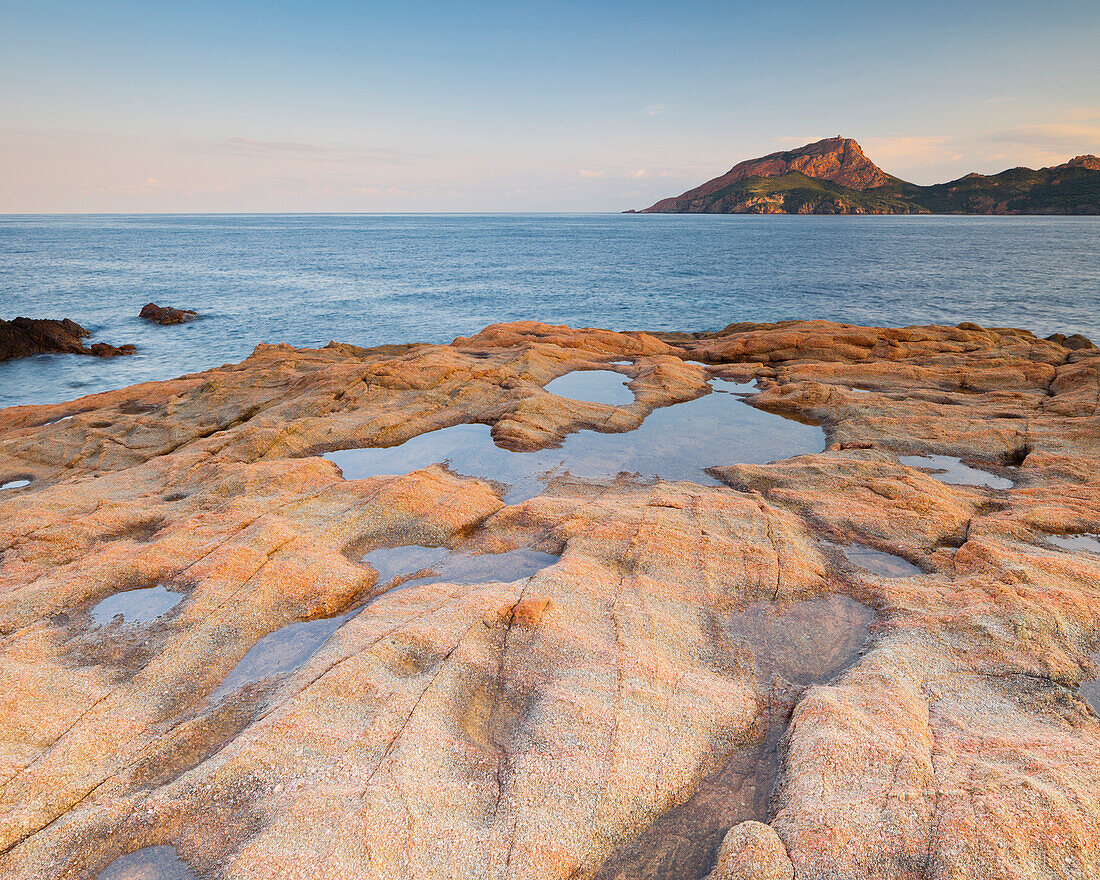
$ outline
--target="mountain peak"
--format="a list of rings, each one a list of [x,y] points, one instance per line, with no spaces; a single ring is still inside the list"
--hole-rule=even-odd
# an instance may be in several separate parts
[[[1079,167],[1095,171],[1100,169],[1100,157],[1090,154],[1086,154],[1077,156],[1060,166],[1054,166],[1059,169]]]
[[[865,156],[860,146],[855,140],[838,135],[791,150],[777,152],[739,163],[726,173],[676,198],[662,200],[645,212],[679,211],[677,204],[706,198],[738,182],[754,177],[776,177],[794,172],[856,190],[863,190],[887,185],[893,180]]]
[[[735,181],[753,176],[776,176],[793,171],[802,173],[809,177],[826,180],[854,189],[866,189],[889,184],[890,178],[865,156],[859,144],[854,139],[838,136],[821,140],[793,150],[776,152],[760,158],[739,163],[725,176],[734,175]]]

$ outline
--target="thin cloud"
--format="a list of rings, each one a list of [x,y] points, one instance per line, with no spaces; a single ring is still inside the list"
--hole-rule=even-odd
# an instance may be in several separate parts
[[[650,172],[646,169],[638,169],[629,174],[629,176],[634,179],[641,179],[646,178],[650,176]]]
[[[668,109],[666,104],[656,103],[654,104],[649,104],[644,106],[643,110],[647,115],[654,116],[662,114]]]
[[[326,153],[333,152],[332,148],[323,147],[319,145],[296,142],[285,142],[263,141],[240,137],[222,139],[222,143],[226,146],[253,153]]]
[[[1100,125],[1093,125],[1066,123],[1055,123],[1042,125],[1003,130],[991,133],[989,139],[995,142],[1000,142],[1047,150],[1074,153],[1088,152],[1100,148]]]
[[[161,180],[154,177],[150,177],[138,183],[126,184],[110,184],[82,190],[85,195],[98,194],[144,196],[167,194],[190,196],[202,194],[230,192],[234,187],[221,181],[199,184],[183,184]]]
[[[1074,121],[1081,121],[1100,120],[1100,108],[1094,107],[1075,108],[1063,114],[1065,120]]]
[[[364,147],[347,144],[326,145],[291,141],[266,141],[243,137],[230,137],[214,142],[213,146],[216,151],[257,158],[267,157],[272,159],[331,162],[368,162],[392,164],[407,164],[425,158],[424,154],[388,148]]]
[[[600,170],[580,169],[578,173],[581,178],[599,178],[603,176],[604,172]]]
[[[159,193],[175,188],[172,184],[165,182],[153,177],[149,177],[139,183],[131,184],[115,184],[97,187],[95,191],[99,193],[139,195]]]
[[[860,141],[865,153],[874,162],[903,162],[918,163],[956,161],[962,158],[949,137],[938,136],[891,135],[883,137],[873,137]]]
[[[771,138],[774,144],[781,146],[800,146],[826,139],[826,135],[806,135],[802,136],[780,136]]]

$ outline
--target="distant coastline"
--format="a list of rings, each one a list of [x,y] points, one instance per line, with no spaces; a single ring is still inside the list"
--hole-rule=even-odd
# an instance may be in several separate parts
[[[888,174],[866,157],[857,141],[839,136],[739,163],[728,172],[676,197],[664,199],[637,213],[866,214],[1100,215],[1100,157],[1082,154],[1062,164],[1036,170],[1019,166],[991,176],[973,173],[946,183],[922,187]]]

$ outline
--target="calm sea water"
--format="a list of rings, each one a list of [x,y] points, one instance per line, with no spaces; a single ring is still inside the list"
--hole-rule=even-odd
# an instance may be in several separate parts
[[[1029,328],[1040,334],[1082,332],[1100,341],[1100,218],[1035,217],[841,217],[658,215],[221,216],[0,216],[0,317],[69,317],[95,331],[95,340],[139,345],[138,355],[110,360],[73,356],[42,356],[0,364],[0,406],[58,401],[241,360],[261,341],[316,347],[334,339],[361,345],[410,341],[446,342],[496,322],[522,319],[619,329],[716,329],[734,321],[818,318],[886,326],[964,321]],[[204,318],[189,325],[161,328],[136,318],[148,301],[198,310]]]

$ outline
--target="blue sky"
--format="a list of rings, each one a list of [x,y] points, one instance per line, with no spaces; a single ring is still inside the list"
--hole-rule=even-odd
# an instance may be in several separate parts
[[[839,133],[858,139],[869,156],[889,172],[924,184],[1023,164],[1038,166],[1100,149],[1100,2],[813,3],[655,2],[524,3],[362,2],[95,2],[0,0],[0,211],[614,211],[646,205],[721,173],[740,160]]]

